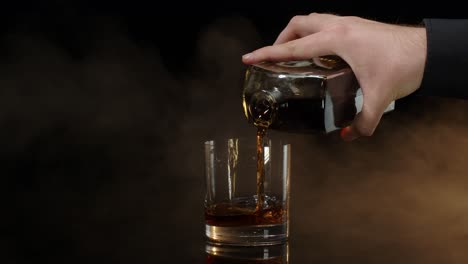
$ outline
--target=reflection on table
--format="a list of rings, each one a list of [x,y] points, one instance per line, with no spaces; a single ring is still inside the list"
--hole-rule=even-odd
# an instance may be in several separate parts
[[[286,243],[278,245],[266,246],[233,246],[217,245],[210,242],[206,242],[205,250],[206,258],[205,264],[244,264],[248,263],[259,264],[285,264],[289,263],[289,244]]]

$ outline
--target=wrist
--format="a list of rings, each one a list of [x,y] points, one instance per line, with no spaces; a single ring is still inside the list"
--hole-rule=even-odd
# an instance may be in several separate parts
[[[421,85],[424,73],[427,57],[427,38],[426,31],[425,27],[415,27],[417,28],[413,28],[414,32],[415,53],[416,71],[416,81],[417,85],[416,89],[418,89]]]
[[[427,43],[426,28],[419,26],[414,27],[406,27],[404,31],[403,39],[405,39],[404,43],[404,52],[402,53],[407,58],[402,58],[402,60],[406,61],[405,70],[407,73],[406,81],[403,85],[402,89],[397,98],[401,98],[410,94],[416,91],[421,86],[424,75],[427,56]]]

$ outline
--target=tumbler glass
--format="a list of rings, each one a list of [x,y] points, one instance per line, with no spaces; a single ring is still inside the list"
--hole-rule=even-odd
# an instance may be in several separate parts
[[[289,231],[290,168],[291,146],[279,140],[274,140],[266,138],[257,146],[258,141],[253,138],[231,138],[206,141],[204,145],[206,186],[205,199],[205,231],[207,239],[214,243],[228,245],[257,246],[276,245],[288,241]]]

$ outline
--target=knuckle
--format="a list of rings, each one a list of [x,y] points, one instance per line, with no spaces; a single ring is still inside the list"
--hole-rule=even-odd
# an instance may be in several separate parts
[[[356,16],[345,16],[341,17],[343,20],[344,21],[347,23],[353,23],[358,22],[358,21],[360,18]]]
[[[321,34],[321,36],[320,37],[323,42],[328,43],[331,45],[336,42],[340,40],[336,39],[340,37],[340,35],[338,35],[334,32],[329,30],[324,30]]]
[[[325,19],[336,20],[341,18],[344,17],[336,13],[331,12],[327,12],[321,13],[313,12],[309,14],[308,17],[315,17],[319,19]]]
[[[297,53],[297,47],[296,43],[292,42],[290,42],[285,45],[285,47],[287,52],[291,57],[295,57]]]
[[[290,26],[295,27],[303,23],[304,19],[305,19],[304,16],[300,16],[299,15],[292,17],[289,23]]]
[[[347,45],[344,43],[348,43],[350,42],[354,39],[353,34],[352,26],[346,23],[341,23],[340,21],[336,21],[338,22],[331,25],[325,30],[323,31],[327,34],[323,34],[328,38],[328,43],[333,43],[334,46],[335,44],[335,48],[340,45]]]
[[[271,45],[267,45],[269,46],[265,46],[262,48],[257,50],[256,53],[258,54],[262,54],[270,50],[272,47]]]
[[[338,21],[329,27],[328,30],[340,36],[343,36],[348,35],[351,29],[349,28],[351,27],[348,23],[344,23],[340,20],[341,21]]]

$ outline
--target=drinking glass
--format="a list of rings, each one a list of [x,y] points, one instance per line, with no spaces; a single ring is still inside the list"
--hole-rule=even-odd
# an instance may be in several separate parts
[[[232,138],[211,140],[204,142],[206,188],[205,197],[205,231],[207,239],[213,243],[228,245],[259,246],[280,244],[286,242],[289,236],[290,166],[291,146],[279,140],[273,140],[265,137],[262,143],[257,146],[258,140],[251,138]]]

